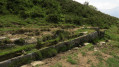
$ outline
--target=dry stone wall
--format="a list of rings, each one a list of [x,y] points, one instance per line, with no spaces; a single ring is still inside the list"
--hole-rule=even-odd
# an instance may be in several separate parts
[[[39,52],[45,51],[44,50],[48,52],[47,49],[52,48],[58,49],[56,50],[59,52],[63,52],[59,49],[61,49],[65,47],[70,47],[66,50],[73,48],[74,47],[76,47],[80,45],[85,42],[88,42],[95,39],[99,37],[103,37],[104,33],[105,32],[97,31],[92,33],[91,33],[87,35],[82,36],[71,40],[56,44],[55,46],[52,46],[41,49],[40,48]],[[0,67],[19,67],[21,65],[25,64],[34,60],[36,60],[37,52],[33,52],[35,53],[31,53],[26,55],[16,57],[2,62],[0,62]]]

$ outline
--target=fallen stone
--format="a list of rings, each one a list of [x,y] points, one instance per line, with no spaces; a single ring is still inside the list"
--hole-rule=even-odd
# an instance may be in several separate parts
[[[78,48],[80,47],[76,47],[72,49],[77,50],[80,49]]]
[[[23,67],[33,67],[30,65],[22,65],[24,66],[20,66]]]
[[[9,37],[13,35],[11,34],[6,35]]]
[[[7,38],[8,37],[0,37],[0,40],[3,40]]]
[[[21,39],[19,38],[13,38],[11,39],[10,40],[10,41],[15,42],[15,41]]]
[[[32,44],[37,42],[37,39],[34,37],[30,38],[25,39],[25,42],[28,44]]]
[[[97,48],[94,48],[94,51],[98,51]]]
[[[106,45],[106,42],[101,42],[98,44],[102,45]]]
[[[87,34],[88,32],[87,30],[86,32],[82,32],[83,34]]]
[[[84,43],[85,46],[91,43]]]
[[[35,61],[30,64],[33,66],[33,67],[37,65],[41,65],[46,64],[44,62],[40,61]]]

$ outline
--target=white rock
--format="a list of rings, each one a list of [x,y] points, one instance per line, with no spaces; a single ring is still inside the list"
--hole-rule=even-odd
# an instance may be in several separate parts
[[[84,43],[85,46],[91,43]]]
[[[82,32],[85,34],[89,33],[88,32],[87,30],[86,32]]]
[[[22,65],[24,66],[20,66],[23,67],[33,67],[30,65]]]
[[[30,64],[33,66],[33,67],[37,65],[41,65],[46,64],[44,62],[40,61],[35,61]]]
[[[75,47],[74,50],[78,50],[79,48],[80,47]]]
[[[106,45],[106,42],[100,42],[100,45]]]
[[[94,51],[98,51],[97,48],[94,48]]]
[[[14,41],[15,41],[21,38],[13,38],[9,40]]]
[[[6,39],[8,37],[0,37],[0,40]]]

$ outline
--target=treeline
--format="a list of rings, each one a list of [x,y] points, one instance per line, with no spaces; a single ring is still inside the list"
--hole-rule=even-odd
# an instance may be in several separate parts
[[[70,0],[0,0],[0,27],[6,27],[18,25],[17,26],[32,24],[49,23],[58,23],[56,24],[64,23],[68,23],[80,25],[84,25],[85,24],[94,26],[98,26],[102,28],[107,28],[114,24],[116,24],[118,19],[114,17],[101,13],[101,12],[94,9],[89,6],[80,4],[80,3]]]

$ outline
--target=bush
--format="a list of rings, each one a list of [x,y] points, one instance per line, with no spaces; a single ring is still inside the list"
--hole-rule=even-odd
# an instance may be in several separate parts
[[[64,45],[62,46],[57,48],[58,53],[59,52],[63,52],[69,49],[66,47],[68,46]]]
[[[51,14],[47,16],[46,19],[47,22],[56,23],[60,22],[60,15],[58,14]]]
[[[54,32],[54,36],[57,37],[59,37],[60,40],[65,40],[66,38],[67,37],[71,34],[67,31],[62,30],[58,30]]]
[[[20,45],[24,45],[25,43],[25,39],[21,38],[17,40],[16,39],[15,44]]]
[[[57,54],[57,50],[53,48],[48,48],[46,49],[45,49],[41,51],[43,58],[51,57],[56,55]]]
[[[1,46],[12,43],[9,38],[8,38],[1,40],[0,43]]]
[[[41,60],[42,59],[42,55],[40,51],[37,51],[36,54],[35,58],[37,59],[35,60]]]
[[[44,45],[44,44],[41,39],[38,38],[37,41],[36,49],[37,47],[38,49],[43,47]]]

